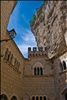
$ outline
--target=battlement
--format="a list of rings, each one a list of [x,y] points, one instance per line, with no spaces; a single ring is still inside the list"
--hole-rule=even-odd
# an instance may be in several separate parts
[[[29,47],[28,50],[28,57],[33,57],[31,56],[35,57],[34,56],[36,57],[41,56],[39,57],[46,56],[47,58],[47,53],[45,48],[41,47],[36,48],[38,47],[32,47],[34,48]]]

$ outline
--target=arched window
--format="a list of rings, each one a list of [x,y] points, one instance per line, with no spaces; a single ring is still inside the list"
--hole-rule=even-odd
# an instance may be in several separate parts
[[[17,98],[18,97],[14,96],[10,99],[13,100],[17,100]]]
[[[36,66],[34,69],[34,75],[36,75]]]
[[[1,95],[0,96],[1,100],[8,100],[7,96],[3,94]]]
[[[9,58],[8,57],[8,47],[5,52],[5,59]]]
[[[12,65],[13,55],[14,54],[11,54],[10,58],[10,62]]]
[[[66,68],[66,63],[67,62],[63,61],[63,66],[65,70]]]
[[[37,69],[37,75],[39,75],[39,66]]]
[[[14,65],[16,68],[17,61],[16,57],[14,61]]]
[[[36,100],[38,100],[38,96],[37,95]]]
[[[44,95],[44,100],[46,100],[46,97]]]
[[[11,52],[8,52],[8,56],[7,59],[10,63],[10,58]]]
[[[13,56],[14,55],[10,53],[12,52],[8,50],[8,47],[5,52],[5,57],[4,58],[10,62],[11,64],[12,62]]]
[[[33,95],[32,100],[35,100],[35,97]]]
[[[34,75],[37,75],[35,76],[39,75],[43,75],[43,64],[41,62],[37,62],[32,66],[33,68]]]
[[[67,100],[67,91],[65,94],[65,100]]]
[[[20,64],[21,63],[17,62],[17,68],[19,71]]]
[[[34,75],[43,75],[43,71],[42,67],[40,68],[38,67],[37,69],[35,66],[34,71]]]
[[[41,66],[39,73],[41,75],[43,75],[43,70]]]
[[[40,95],[40,100],[42,100],[42,97]]]

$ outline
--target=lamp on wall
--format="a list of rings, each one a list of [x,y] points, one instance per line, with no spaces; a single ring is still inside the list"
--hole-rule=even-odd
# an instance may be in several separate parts
[[[13,29],[9,31],[8,32],[10,36],[10,37],[11,38],[7,39],[0,40],[0,43],[4,42],[2,41],[8,42],[8,41],[13,39],[14,37],[15,39],[16,33],[14,29]]]

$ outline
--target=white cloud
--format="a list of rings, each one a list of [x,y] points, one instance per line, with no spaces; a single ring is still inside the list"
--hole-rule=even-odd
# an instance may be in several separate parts
[[[36,45],[36,41],[34,36],[32,32],[30,30],[26,30],[26,33],[23,33],[23,37],[22,35],[21,37],[25,42],[26,43],[30,45],[31,44],[32,45]]]
[[[24,20],[26,24],[29,24],[29,20],[26,18],[24,14],[21,15],[21,16],[23,20]]]
[[[23,56],[27,58],[28,52],[28,47],[37,47],[37,46],[34,35],[33,34],[30,30],[26,29],[25,28],[26,32],[27,33],[23,33],[23,37],[22,35],[21,37],[23,41],[21,45],[19,44],[18,46],[23,55]]]

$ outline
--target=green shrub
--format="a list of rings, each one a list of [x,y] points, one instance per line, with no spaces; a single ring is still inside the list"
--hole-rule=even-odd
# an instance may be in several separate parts
[[[33,21],[36,20],[36,15],[33,15],[32,19]]]

